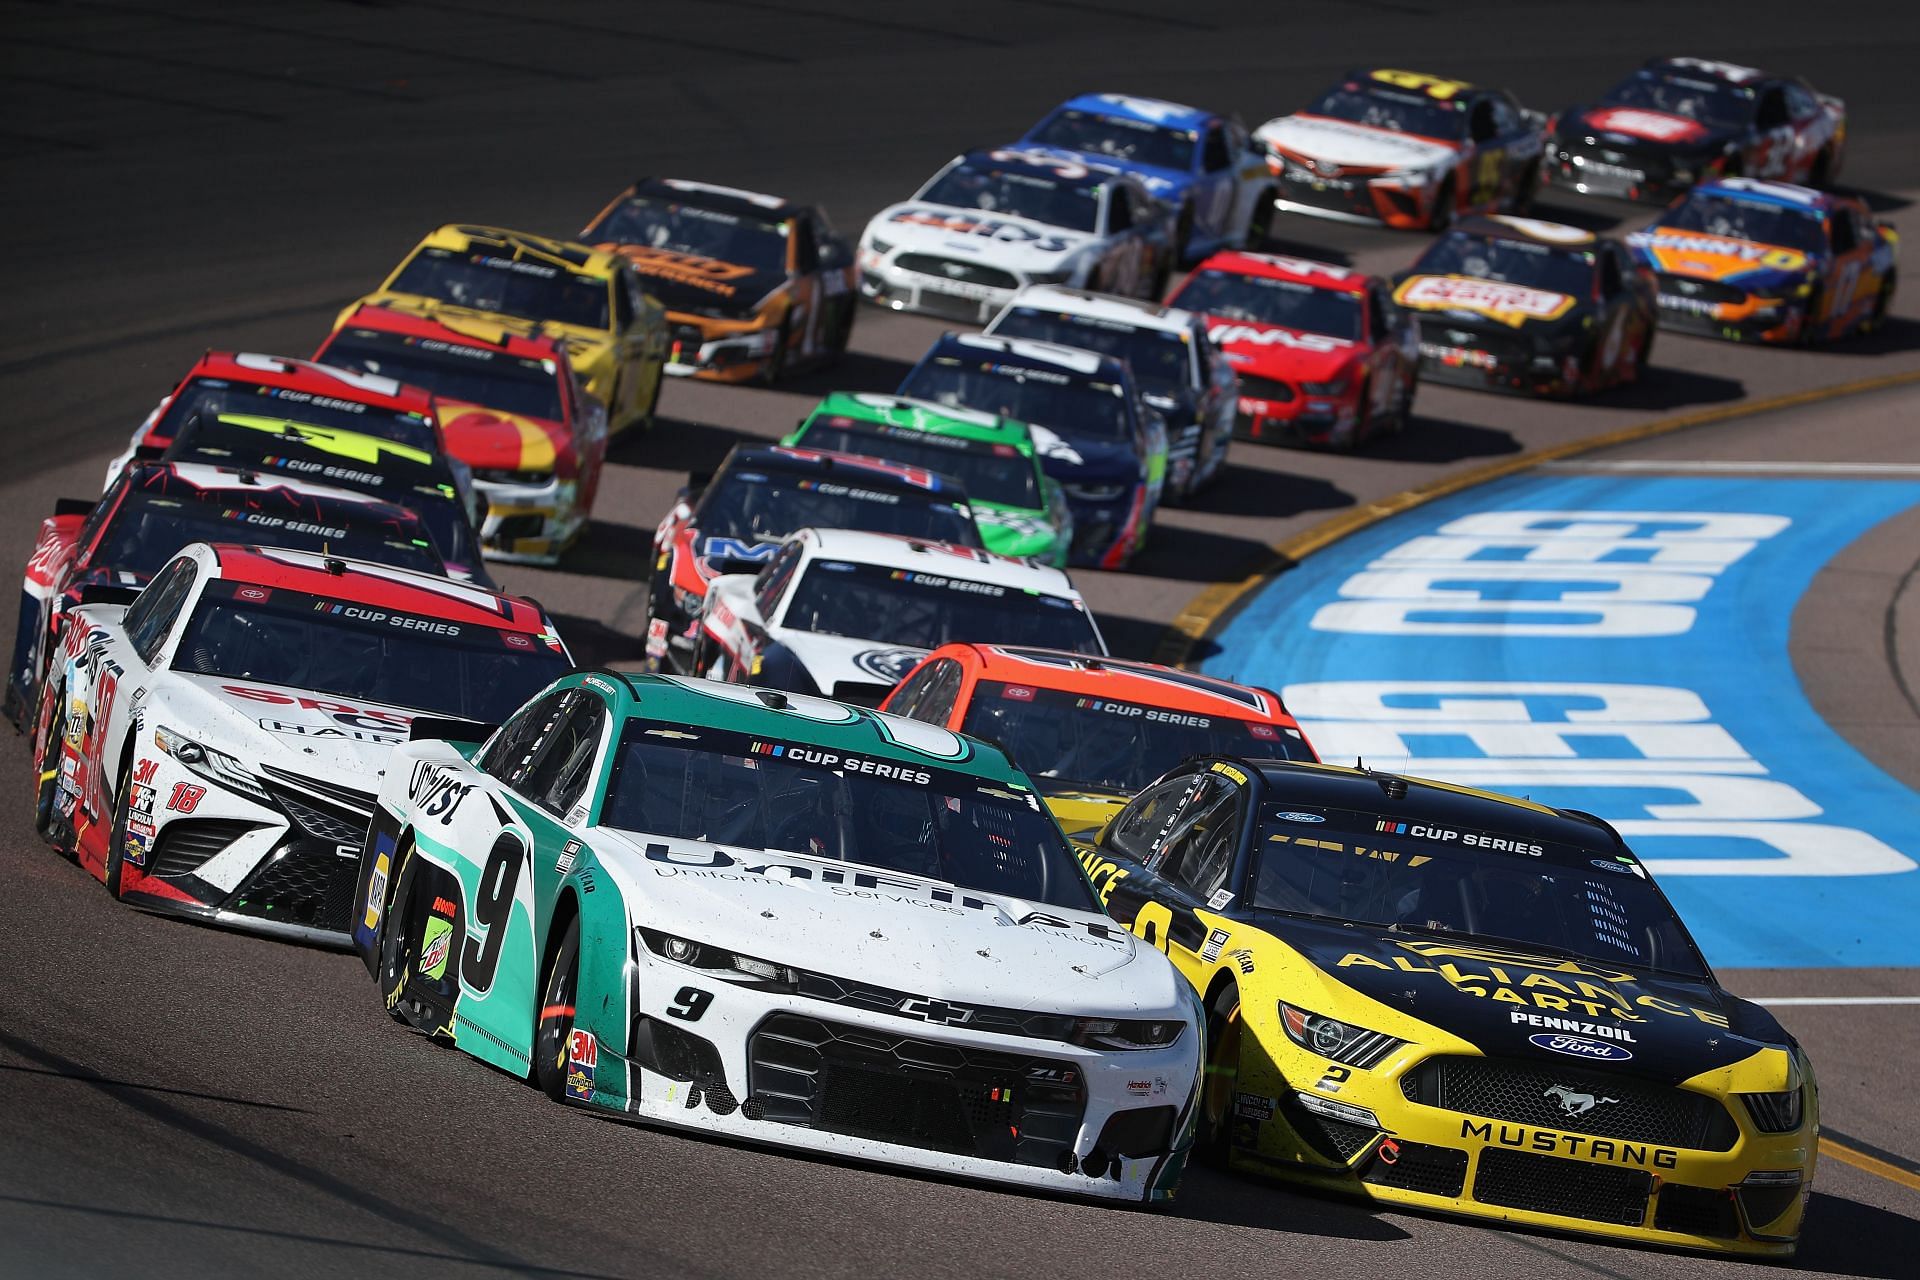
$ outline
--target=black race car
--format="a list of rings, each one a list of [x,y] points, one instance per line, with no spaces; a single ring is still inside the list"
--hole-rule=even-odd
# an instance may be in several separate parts
[[[1663,203],[1702,180],[1737,175],[1775,179],[1819,187],[1829,186],[1840,168],[1846,135],[1846,108],[1840,99],[1819,93],[1800,78],[1772,75],[1749,67],[1705,58],[1654,58],[1591,104],[1570,107],[1556,115],[1542,172],[1547,181],[1586,193]]]
[[[1568,398],[1637,380],[1649,356],[1657,313],[1655,276],[1620,244],[1571,226],[1496,214],[1465,221],[1432,244],[1410,270],[1396,277],[1394,303],[1414,313],[1419,325],[1422,377],[1474,387]]]

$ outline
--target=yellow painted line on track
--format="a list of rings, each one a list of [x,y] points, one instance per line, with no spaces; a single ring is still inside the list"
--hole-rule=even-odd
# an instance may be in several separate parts
[[[1819,1138],[1819,1153],[1824,1158],[1830,1158],[1915,1191],[1920,1191],[1920,1173],[1838,1140],[1831,1136],[1824,1135]]]
[[[1210,633],[1230,610],[1273,577],[1333,543],[1391,517],[1463,491],[1552,462],[1710,424],[1810,405],[1851,396],[1920,384],[1920,370],[1911,370],[1673,416],[1538,450],[1450,475],[1350,510],[1269,547],[1269,557],[1258,569],[1236,582],[1216,584],[1199,593],[1173,618],[1157,643],[1152,659],[1168,665],[1184,666],[1198,642]]]

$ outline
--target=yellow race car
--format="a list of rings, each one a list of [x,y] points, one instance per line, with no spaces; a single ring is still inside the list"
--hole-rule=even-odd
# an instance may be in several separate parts
[[[1732,1254],[1791,1255],[1800,1233],[1817,1153],[1817,1093],[1808,1057],[1766,1010],[1723,991],[1661,890],[1611,826],[1591,816],[1444,784],[1371,771],[1282,761],[1199,756],[1147,787],[1111,820],[1081,860],[1112,915],[1167,953],[1200,993],[1210,1017],[1209,1061],[1200,1153],[1228,1167],[1401,1205],[1548,1229]]]
[[[446,225],[428,235],[375,291],[348,305],[334,324],[337,330],[363,305],[438,320],[480,319],[512,332],[552,337],[564,342],[569,360],[587,393],[606,406],[611,431],[650,422],[660,393],[669,339],[664,309],[645,290],[624,259],[582,245],[521,232],[481,226]]]

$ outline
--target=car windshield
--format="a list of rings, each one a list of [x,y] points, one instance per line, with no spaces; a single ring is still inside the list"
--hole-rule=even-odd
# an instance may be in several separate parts
[[[1576,297],[1587,297],[1593,292],[1597,254],[1591,249],[1568,249],[1498,237],[1482,236],[1455,230],[1434,243],[1416,263],[1415,273],[1433,275],[1456,275],[1529,287]]]
[[[914,537],[978,548],[983,544],[965,501],[896,484],[851,470],[795,472],[753,464],[729,465],[702,497],[694,521],[702,537],[722,537],[747,542],[780,540],[801,527],[840,528]]]
[[[510,355],[495,349],[374,331],[350,330],[332,340],[318,358],[329,365],[385,376],[426,389],[442,400],[558,422],[563,419],[558,372],[549,361]],[[442,417],[448,420],[456,416],[443,404]]]
[[[1108,442],[1130,442],[1130,425],[1123,388],[1117,384],[1049,369],[1033,368],[987,358],[939,356],[927,360],[911,372],[898,393],[949,407],[964,408],[1011,418],[1061,434]]]
[[[1826,250],[1826,236],[1819,214],[1811,209],[1798,209],[1771,202],[1739,199],[1714,193],[1695,193],[1660,220],[1659,229],[1694,231],[1722,237],[1796,249],[1818,255]]]
[[[808,426],[800,437],[803,447],[868,456],[943,474],[960,481],[971,499],[1008,507],[1033,510],[1046,505],[1040,495],[1034,462],[1013,445],[939,434],[914,428],[843,419],[818,421]]]
[[[1466,136],[1466,115],[1458,103],[1437,101],[1424,96],[1349,83],[1326,93],[1307,109],[1307,113],[1380,129],[1449,141],[1461,140]]]
[[[561,265],[479,252],[462,252],[436,247],[421,247],[386,288],[390,292],[426,297],[478,311],[598,330],[607,330],[610,287],[608,278],[577,273]]]
[[[1109,157],[1128,163],[1179,171],[1191,169],[1197,136],[1193,133],[1147,122],[1071,109],[1061,110],[1029,138],[1032,143]]]
[[[1010,310],[993,322],[992,333],[996,336],[1036,339],[1096,352],[1127,360],[1137,381],[1158,389],[1188,388],[1193,380],[1188,344],[1182,333],[1022,305]]]
[[[1090,615],[1078,600],[929,572],[894,569],[888,566],[821,558],[811,561],[794,589],[780,624],[790,630],[865,639],[930,650],[951,642],[975,641],[1062,649],[1099,656],[1105,651]]]
[[[210,502],[145,493],[129,493],[117,511],[89,563],[149,577],[188,544],[199,541],[252,543],[334,554],[437,574],[445,573],[442,561],[419,518],[343,517],[344,502],[320,508],[308,501],[300,509],[276,505],[272,510],[223,504],[222,497],[234,502],[234,495],[214,493]]]
[[[1043,224],[1089,233],[1096,230],[1099,207],[1097,187],[1084,179],[1085,170],[1062,165],[1061,173],[1083,175],[1077,179],[1061,177],[1047,171],[1024,167],[1014,170],[965,161],[953,167],[923,192],[919,199],[933,204],[1024,217]]]
[[[293,424],[391,441],[415,450],[433,451],[438,445],[432,421],[423,414],[398,411],[331,396],[213,378],[196,378],[182,390],[148,432],[158,439],[173,439],[195,421],[215,419],[225,415],[272,424]]]
[[[624,200],[582,236],[592,243],[638,246],[750,267],[765,272],[785,273],[787,263],[788,223],[757,218],[649,196],[633,196]]]
[[[907,763],[861,756],[851,751],[770,740],[699,725],[629,719],[615,755],[599,824],[635,834],[805,855],[954,884],[960,888],[1076,910],[1098,910],[1063,837],[1031,792],[920,761]]]
[[[1709,81],[1667,77],[1643,70],[1616,86],[1602,99],[1604,105],[1646,109],[1686,118],[1714,128],[1733,129],[1752,121],[1755,109],[1755,94],[1752,88],[1730,86]]]
[[[1405,813],[1381,814],[1332,810],[1291,803],[1264,808],[1255,833],[1256,907],[1410,931],[1474,936],[1613,964],[1705,976],[1704,964],[1672,907],[1636,862],[1604,849],[1554,844],[1519,834],[1410,823]]]
[[[210,583],[184,631],[172,663],[174,671],[281,686],[487,723],[499,723],[571,666],[557,646],[525,633],[372,606],[360,601],[219,581]],[[262,701],[257,710],[270,714],[272,706]]]
[[[1190,713],[1142,703],[1082,696],[1059,690],[1006,682],[982,681],[977,686],[964,718],[963,731],[1002,745],[1032,778],[1116,792],[1135,793],[1191,755],[1224,755],[1305,760],[1314,759],[1298,730],[1221,716]]]
[[[1182,309],[1204,313],[1211,319],[1269,325],[1353,341],[1362,338],[1362,309],[1360,295],[1318,288],[1302,282],[1210,269],[1193,273],[1171,301]]]

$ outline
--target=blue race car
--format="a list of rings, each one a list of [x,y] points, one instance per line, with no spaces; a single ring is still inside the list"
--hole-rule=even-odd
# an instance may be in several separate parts
[[[1126,360],[1050,342],[950,333],[943,335],[902,382],[898,394],[947,406],[991,413],[1028,424],[1045,473],[1061,484],[1074,525],[1069,564],[1122,569],[1145,542],[1166,481],[1169,445],[1166,421],[1143,401]]]
[[[1239,119],[1160,100],[1119,94],[1086,94],[1069,100],[1044,117],[1017,144],[1021,149],[1113,166],[1138,178],[1155,198],[1178,211],[1177,242],[1186,263],[1226,247],[1259,247],[1265,241],[1277,194],[1269,166]]]

